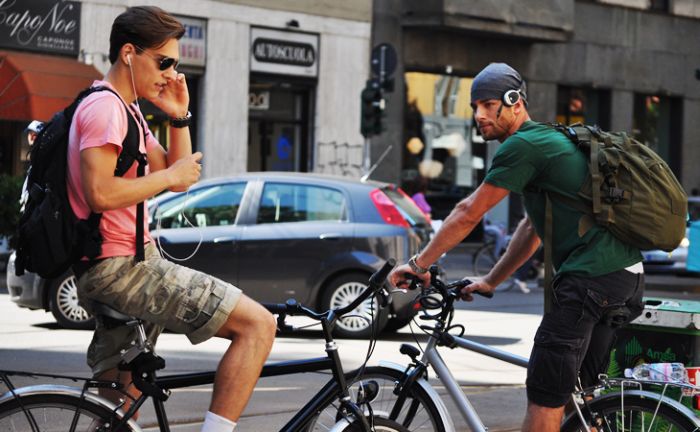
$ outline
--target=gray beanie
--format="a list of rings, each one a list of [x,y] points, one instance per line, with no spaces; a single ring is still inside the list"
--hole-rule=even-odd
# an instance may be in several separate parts
[[[527,91],[525,82],[517,71],[505,63],[490,63],[474,78],[471,89],[471,102],[473,103],[477,100],[498,99],[499,101],[508,90],[520,90],[521,97],[526,103],[527,97]]]

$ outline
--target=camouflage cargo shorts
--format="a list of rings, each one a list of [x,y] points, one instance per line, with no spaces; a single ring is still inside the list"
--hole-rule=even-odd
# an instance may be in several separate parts
[[[161,258],[155,246],[149,243],[145,250],[146,260],[133,265],[133,257],[113,257],[102,260],[79,278],[78,293],[81,305],[89,311],[92,300],[103,303],[125,314],[137,317],[146,322],[146,329],[149,339],[153,344],[164,328],[177,333],[185,334],[194,345],[210,338],[219,330],[235,307],[241,295],[241,291],[233,285],[203,273],[184,267]],[[98,316],[96,329],[87,354],[87,362],[96,376],[109,369],[116,367],[121,359],[121,350],[130,348],[136,330],[122,325],[114,327],[106,324]]]

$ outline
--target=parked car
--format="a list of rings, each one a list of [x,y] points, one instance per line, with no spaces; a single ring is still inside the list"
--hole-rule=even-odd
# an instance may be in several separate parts
[[[369,275],[391,257],[403,263],[427,242],[432,232],[430,222],[405,193],[391,184],[358,181],[336,177],[299,173],[277,173],[263,172],[203,181],[192,187],[188,193],[166,193],[154,199],[148,208],[151,233],[167,258],[218,277],[239,287],[253,299],[263,302],[282,302],[292,297],[305,304],[322,309],[348,304],[365,288]],[[54,280],[44,280],[31,274],[19,278],[14,275],[14,259],[10,259],[7,280],[12,300],[24,307],[51,310],[60,324],[67,327],[87,327],[92,325],[91,319],[77,303],[75,280],[71,273]],[[395,331],[407,324],[414,315],[411,294],[393,293],[389,307],[378,313],[379,325]],[[371,331],[367,319],[374,306],[369,301],[359,307],[356,316],[345,318],[335,326],[340,337],[364,337]]]
[[[688,233],[686,230],[686,236],[677,248],[670,252],[660,250],[642,251],[644,268],[646,273],[661,273],[682,274],[688,271],[686,267],[688,252],[690,245]],[[688,223],[700,220],[700,197],[688,197]],[[694,247],[700,247],[700,245],[694,245]]]

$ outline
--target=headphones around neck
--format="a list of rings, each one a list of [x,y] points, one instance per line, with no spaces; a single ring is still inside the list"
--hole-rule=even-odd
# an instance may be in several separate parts
[[[505,106],[510,107],[514,106],[521,98],[520,90],[519,90],[512,89],[505,92],[502,98],[502,101]]]

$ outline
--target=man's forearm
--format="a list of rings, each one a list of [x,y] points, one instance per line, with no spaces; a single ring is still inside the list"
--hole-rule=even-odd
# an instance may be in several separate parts
[[[475,219],[469,215],[468,203],[460,203],[450,214],[443,223],[440,229],[426,247],[419,255],[416,260],[418,265],[422,267],[428,267],[434,263],[446,252],[452,249],[462,241],[474,228],[479,222],[481,218]]]
[[[170,127],[170,142],[167,151],[167,165],[170,166],[183,157],[188,156],[192,154],[192,147],[189,127],[178,128]]]
[[[110,177],[101,182],[102,183],[96,191],[85,195],[93,197],[89,201],[89,205],[94,212],[101,212],[129,207],[146,200],[170,187],[172,181],[167,177],[171,174],[166,170],[161,170],[149,174],[143,177],[132,178],[116,177]]]

